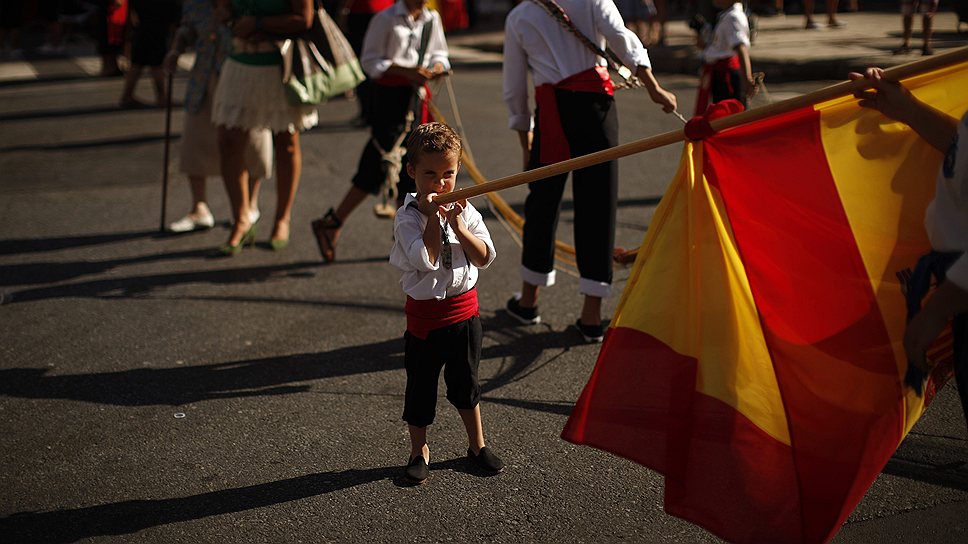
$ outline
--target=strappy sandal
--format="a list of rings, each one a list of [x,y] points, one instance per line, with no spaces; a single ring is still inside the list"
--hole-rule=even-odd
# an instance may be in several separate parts
[[[335,243],[331,235],[332,231],[342,228],[342,223],[335,214],[331,207],[322,218],[314,220],[311,225],[320,253],[324,263],[329,263],[335,261]]]

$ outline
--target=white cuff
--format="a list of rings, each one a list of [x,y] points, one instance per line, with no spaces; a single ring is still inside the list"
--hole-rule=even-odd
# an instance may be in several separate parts
[[[542,273],[533,271],[523,266],[521,268],[521,274],[522,280],[526,283],[540,287],[551,286],[555,284],[556,272],[554,269],[549,273]]]
[[[588,279],[584,278],[580,278],[579,285],[579,290],[580,294],[590,296],[602,298],[608,298],[611,296],[612,288],[611,284]]]

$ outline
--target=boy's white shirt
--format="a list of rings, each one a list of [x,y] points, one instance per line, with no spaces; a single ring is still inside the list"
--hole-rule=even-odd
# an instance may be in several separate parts
[[[737,2],[719,14],[713,32],[712,39],[703,51],[703,59],[705,63],[710,64],[720,60],[730,58],[736,54],[735,49],[740,44],[750,47],[750,32],[748,19],[743,9],[742,3]]]
[[[439,14],[425,7],[417,19],[411,18],[402,0],[398,0],[393,6],[376,14],[371,21],[366,32],[360,59],[362,67],[370,78],[379,79],[393,65],[411,68],[417,65],[421,35],[425,24],[431,24],[431,32],[423,62],[423,67],[432,67],[439,62],[446,71],[450,69],[448,48]]]
[[[452,252],[452,266],[448,270],[439,261],[431,262],[422,237],[429,218],[416,208],[415,192],[406,196],[404,204],[397,212],[394,223],[394,243],[389,256],[390,263],[402,271],[400,282],[405,293],[416,300],[442,299],[457,296],[475,287],[479,274],[478,269],[487,268],[496,257],[496,251],[482,216],[469,201],[460,216],[469,230],[487,246],[487,260],[483,266],[477,267],[469,262],[452,228],[448,226]]]
[[[938,251],[966,252],[951,267],[947,273],[947,278],[963,290],[968,290],[968,114],[964,115],[958,125],[956,138],[947,154],[937,176],[935,197],[926,210],[925,226],[932,248]]]

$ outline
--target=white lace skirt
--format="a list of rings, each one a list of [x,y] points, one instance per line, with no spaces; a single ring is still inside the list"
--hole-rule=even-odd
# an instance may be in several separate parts
[[[201,109],[196,113],[185,112],[180,151],[180,171],[186,175],[204,177],[221,175],[218,144],[217,129],[212,122],[212,93],[206,93]],[[265,179],[271,174],[272,166],[273,144],[271,131],[266,130],[250,130],[245,152],[245,163],[252,179]],[[213,90],[216,86],[215,77],[213,76],[208,88]]]
[[[291,133],[304,131],[318,124],[318,114],[313,106],[292,106],[288,101],[281,79],[281,65],[260,66],[243,64],[229,58],[223,64],[213,103],[212,121],[215,125],[236,128],[254,129],[267,128],[276,133],[287,131]]]

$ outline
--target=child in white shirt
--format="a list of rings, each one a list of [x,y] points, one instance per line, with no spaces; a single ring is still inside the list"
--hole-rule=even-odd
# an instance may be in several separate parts
[[[481,214],[464,199],[444,208],[432,200],[435,195],[453,191],[460,162],[462,145],[459,138],[450,127],[441,123],[427,123],[416,128],[407,142],[408,172],[415,181],[417,192],[409,194],[395,216],[394,239],[389,262],[403,272],[400,282],[407,296],[406,308],[407,324],[405,356],[407,379],[403,419],[407,421],[411,442],[411,452],[404,478],[412,484],[422,484],[429,476],[429,448],[426,441],[427,428],[435,418],[438,378],[443,368],[448,399],[459,411],[468,436],[468,458],[485,473],[496,474],[504,470],[504,463],[485,445],[479,404],[480,386],[477,376],[481,350],[482,334],[476,289],[478,271],[493,263],[496,252]]]

